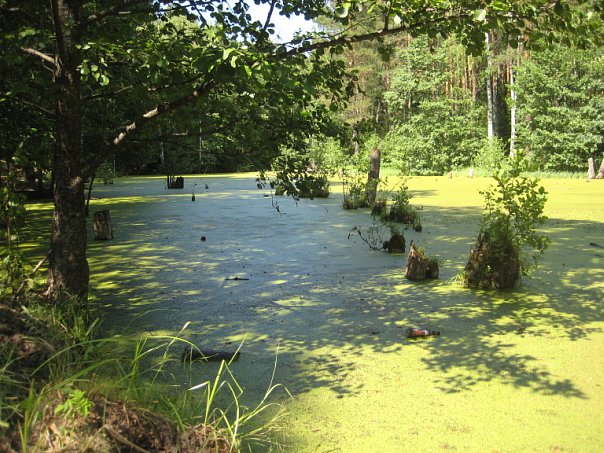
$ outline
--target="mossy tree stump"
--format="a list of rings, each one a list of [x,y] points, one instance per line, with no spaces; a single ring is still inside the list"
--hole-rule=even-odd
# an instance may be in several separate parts
[[[406,270],[405,278],[413,281],[438,278],[439,274],[439,265],[436,259],[431,259],[425,256],[423,252],[415,247],[414,241],[411,241]]]
[[[93,216],[94,240],[108,240],[113,239],[113,234],[111,225],[110,212],[109,210],[100,210],[95,212]]]
[[[488,232],[484,231],[479,234],[475,248],[471,251],[469,259],[465,269],[465,281],[466,285],[473,288],[488,289],[507,289],[512,288],[517,284],[520,279],[521,271],[521,265],[518,252],[510,240],[501,239],[497,241],[492,240]]]

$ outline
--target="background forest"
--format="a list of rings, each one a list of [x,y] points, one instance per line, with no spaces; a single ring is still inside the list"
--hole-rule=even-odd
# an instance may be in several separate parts
[[[98,171],[99,176],[114,174],[184,173],[258,170],[269,168],[273,159],[287,150],[300,155],[310,151],[316,160],[325,160],[325,154],[342,157],[379,145],[384,163],[411,175],[441,174],[471,166],[487,170],[512,149],[523,149],[534,170],[549,171],[585,172],[588,157],[601,158],[604,148],[604,49],[587,45],[590,37],[567,33],[555,40],[544,37],[527,49],[521,41],[500,40],[498,30],[485,34],[484,48],[468,47],[463,36],[435,34],[415,37],[403,34],[341,46],[322,59],[328,73],[305,80],[305,75],[317,73],[316,62],[307,62],[307,70],[273,70],[260,85],[244,76],[212,93],[210,102],[194,110],[183,109],[168,118],[159,118],[128,145],[128,151],[109,157]],[[81,68],[82,79],[90,86],[85,97],[84,147],[94,152],[131,113],[149,104],[149,86],[163,85],[162,90],[151,89],[151,99],[158,102],[187,77],[186,59],[176,69],[168,54],[182,52],[168,36],[191,33],[190,42],[196,39],[189,23],[176,17],[138,27],[150,40],[143,60],[128,68],[112,63],[118,58],[115,44],[92,47]],[[50,120],[46,77],[38,62],[8,48],[2,59],[2,160],[41,184],[42,175],[49,175],[54,137]],[[321,22],[314,25],[321,33],[347,34],[341,24]],[[40,36],[34,29],[20,30],[19,38],[29,41]],[[237,50],[226,50],[227,56],[235,69]],[[376,31],[382,25],[372,20],[364,31]],[[151,80],[141,82],[140,76],[150,72]],[[199,42],[192,45],[192,62]],[[280,90],[264,90],[270,83]]]

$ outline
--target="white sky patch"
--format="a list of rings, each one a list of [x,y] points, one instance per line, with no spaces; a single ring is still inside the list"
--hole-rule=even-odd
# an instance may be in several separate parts
[[[308,21],[302,16],[292,16],[289,18],[279,15],[279,11],[275,10],[271,18],[271,22],[275,24],[275,29],[276,35],[273,35],[273,40],[279,42],[290,42],[296,32],[308,32],[313,30],[315,26],[314,22]],[[247,3],[251,6],[248,11],[252,18],[258,20],[263,23],[265,22],[270,6],[267,4],[259,5],[255,5],[252,0]]]

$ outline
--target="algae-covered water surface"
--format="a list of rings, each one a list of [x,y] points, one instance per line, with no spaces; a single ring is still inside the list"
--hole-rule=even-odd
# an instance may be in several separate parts
[[[351,229],[373,225],[367,211],[342,211],[341,186],[335,182],[330,199],[293,201],[256,188],[253,174],[244,175],[185,177],[185,190],[166,190],[162,178],[124,178],[96,190],[91,210],[110,209],[115,238],[108,242],[91,241],[89,253],[95,308],[104,318],[102,327],[108,334],[175,333],[190,321],[185,337],[203,348],[233,350],[241,344],[241,357],[230,367],[244,390],[245,403],[258,402],[269,384],[277,360],[274,381],[286,387],[293,397],[281,392],[288,415],[284,421],[283,450],[299,452],[514,451],[557,451],[598,452],[604,449],[604,249],[590,244],[604,245],[603,181],[543,180],[549,195],[545,230],[553,241],[536,272],[515,291],[498,293],[467,290],[448,282],[463,268],[478,231],[482,200],[478,192],[489,184],[487,179],[425,177],[408,180],[414,204],[423,205],[423,232],[405,231],[406,236],[442,259],[440,280],[417,284],[403,279],[406,257],[370,250]],[[405,338],[404,327],[415,326],[439,330],[442,336],[414,341]],[[216,373],[216,364],[194,364],[200,382]],[[190,200],[195,182],[196,202]]]

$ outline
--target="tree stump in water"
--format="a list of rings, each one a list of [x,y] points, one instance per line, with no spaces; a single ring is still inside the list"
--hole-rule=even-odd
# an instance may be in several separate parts
[[[384,241],[383,248],[389,253],[404,253],[406,249],[406,242],[404,236],[398,232],[394,232],[389,240]]]
[[[598,174],[596,175],[596,179],[604,179],[604,159],[603,159],[599,168]]]
[[[590,157],[588,160],[588,179],[590,179],[590,180],[595,178],[595,171],[594,162],[593,158]]]
[[[99,211],[95,211],[93,218],[94,238],[96,240],[106,240],[113,239],[113,235],[111,225],[110,214],[110,210],[101,210]]]
[[[413,241],[411,241],[406,270],[405,277],[406,278],[413,281],[420,280],[438,278],[439,274],[439,266],[437,261],[427,257],[416,248]]]
[[[184,178],[180,176],[179,177],[175,177],[171,175],[169,175],[166,180],[168,189],[183,189],[184,187]]]
[[[368,176],[368,180],[366,192],[366,197],[368,205],[374,205],[377,195],[377,189],[379,182],[380,169],[381,161],[381,152],[378,148],[374,148],[370,154],[370,170]]]
[[[488,232],[481,232],[478,237],[475,248],[471,251],[469,260],[465,268],[465,281],[468,286],[473,288],[490,289],[507,289],[512,288],[516,285],[520,278],[520,262],[518,254],[511,242],[498,244],[491,242]]]

